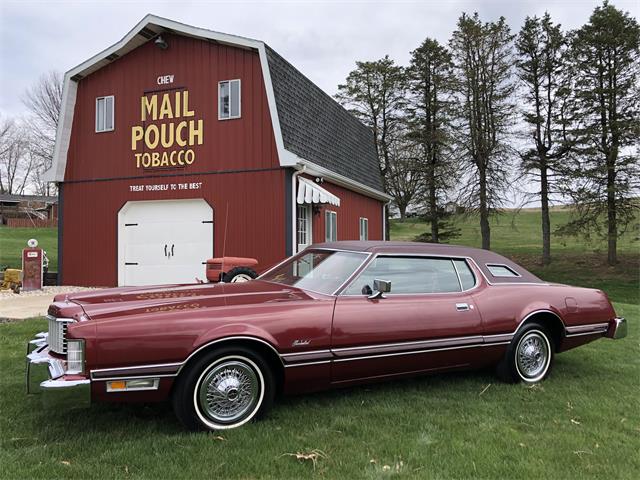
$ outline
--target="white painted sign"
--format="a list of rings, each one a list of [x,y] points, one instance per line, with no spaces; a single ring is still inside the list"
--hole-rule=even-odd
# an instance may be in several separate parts
[[[146,184],[130,185],[129,188],[131,192],[135,192],[166,191],[189,190],[200,190],[202,187],[202,182],[187,182],[185,183],[173,183],[151,184]]]
[[[170,75],[166,75],[158,76],[157,79],[157,84],[159,85],[163,85],[172,84],[174,81],[174,75],[172,74]]]

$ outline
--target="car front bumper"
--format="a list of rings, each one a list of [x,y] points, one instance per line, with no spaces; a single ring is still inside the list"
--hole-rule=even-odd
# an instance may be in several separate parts
[[[43,332],[36,335],[36,337],[27,344],[26,367],[26,390],[28,394],[41,393],[47,393],[42,397],[49,401],[71,402],[74,406],[90,404],[90,379],[80,375],[65,375],[65,361],[52,355],[49,350],[47,334]]]
[[[621,317],[617,317],[610,321],[606,336],[613,339],[620,339],[626,337],[628,332],[627,322],[625,318]]]

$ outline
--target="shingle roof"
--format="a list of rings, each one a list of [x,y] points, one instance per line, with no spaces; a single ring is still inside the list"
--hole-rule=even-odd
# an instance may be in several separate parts
[[[379,191],[384,191],[381,180],[372,132],[351,114],[271,48],[266,45],[266,51],[282,135],[285,148],[300,157]]]

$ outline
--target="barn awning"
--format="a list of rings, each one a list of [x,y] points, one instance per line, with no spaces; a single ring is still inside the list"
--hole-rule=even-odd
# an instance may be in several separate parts
[[[340,206],[340,198],[313,182],[304,178],[298,177],[297,204],[325,204],[327,203],[336,206]]]

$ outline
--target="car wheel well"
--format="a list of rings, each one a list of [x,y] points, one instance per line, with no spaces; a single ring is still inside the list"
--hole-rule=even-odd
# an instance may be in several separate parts
[[[260,341],[247,338],[245,339],[222,339],[203,348],[194,355],[192,355],[182,367],[180,373],[186,370],[199,359],[203,356],[222,347],[227,348],[240,347],[251,351],[259,355],[268,365],[276,380],[276,394],[281,394],[284,383],[284,367],[280,358],[275,350]]]
[[[565,331],[563,322],[557,315],[551,312],[544,311],[535,313],[526,319],[521,326],[533,323],[537,323],[547,328],[551,335],[554,346],[554,351],[557,352],[560,350]]]

